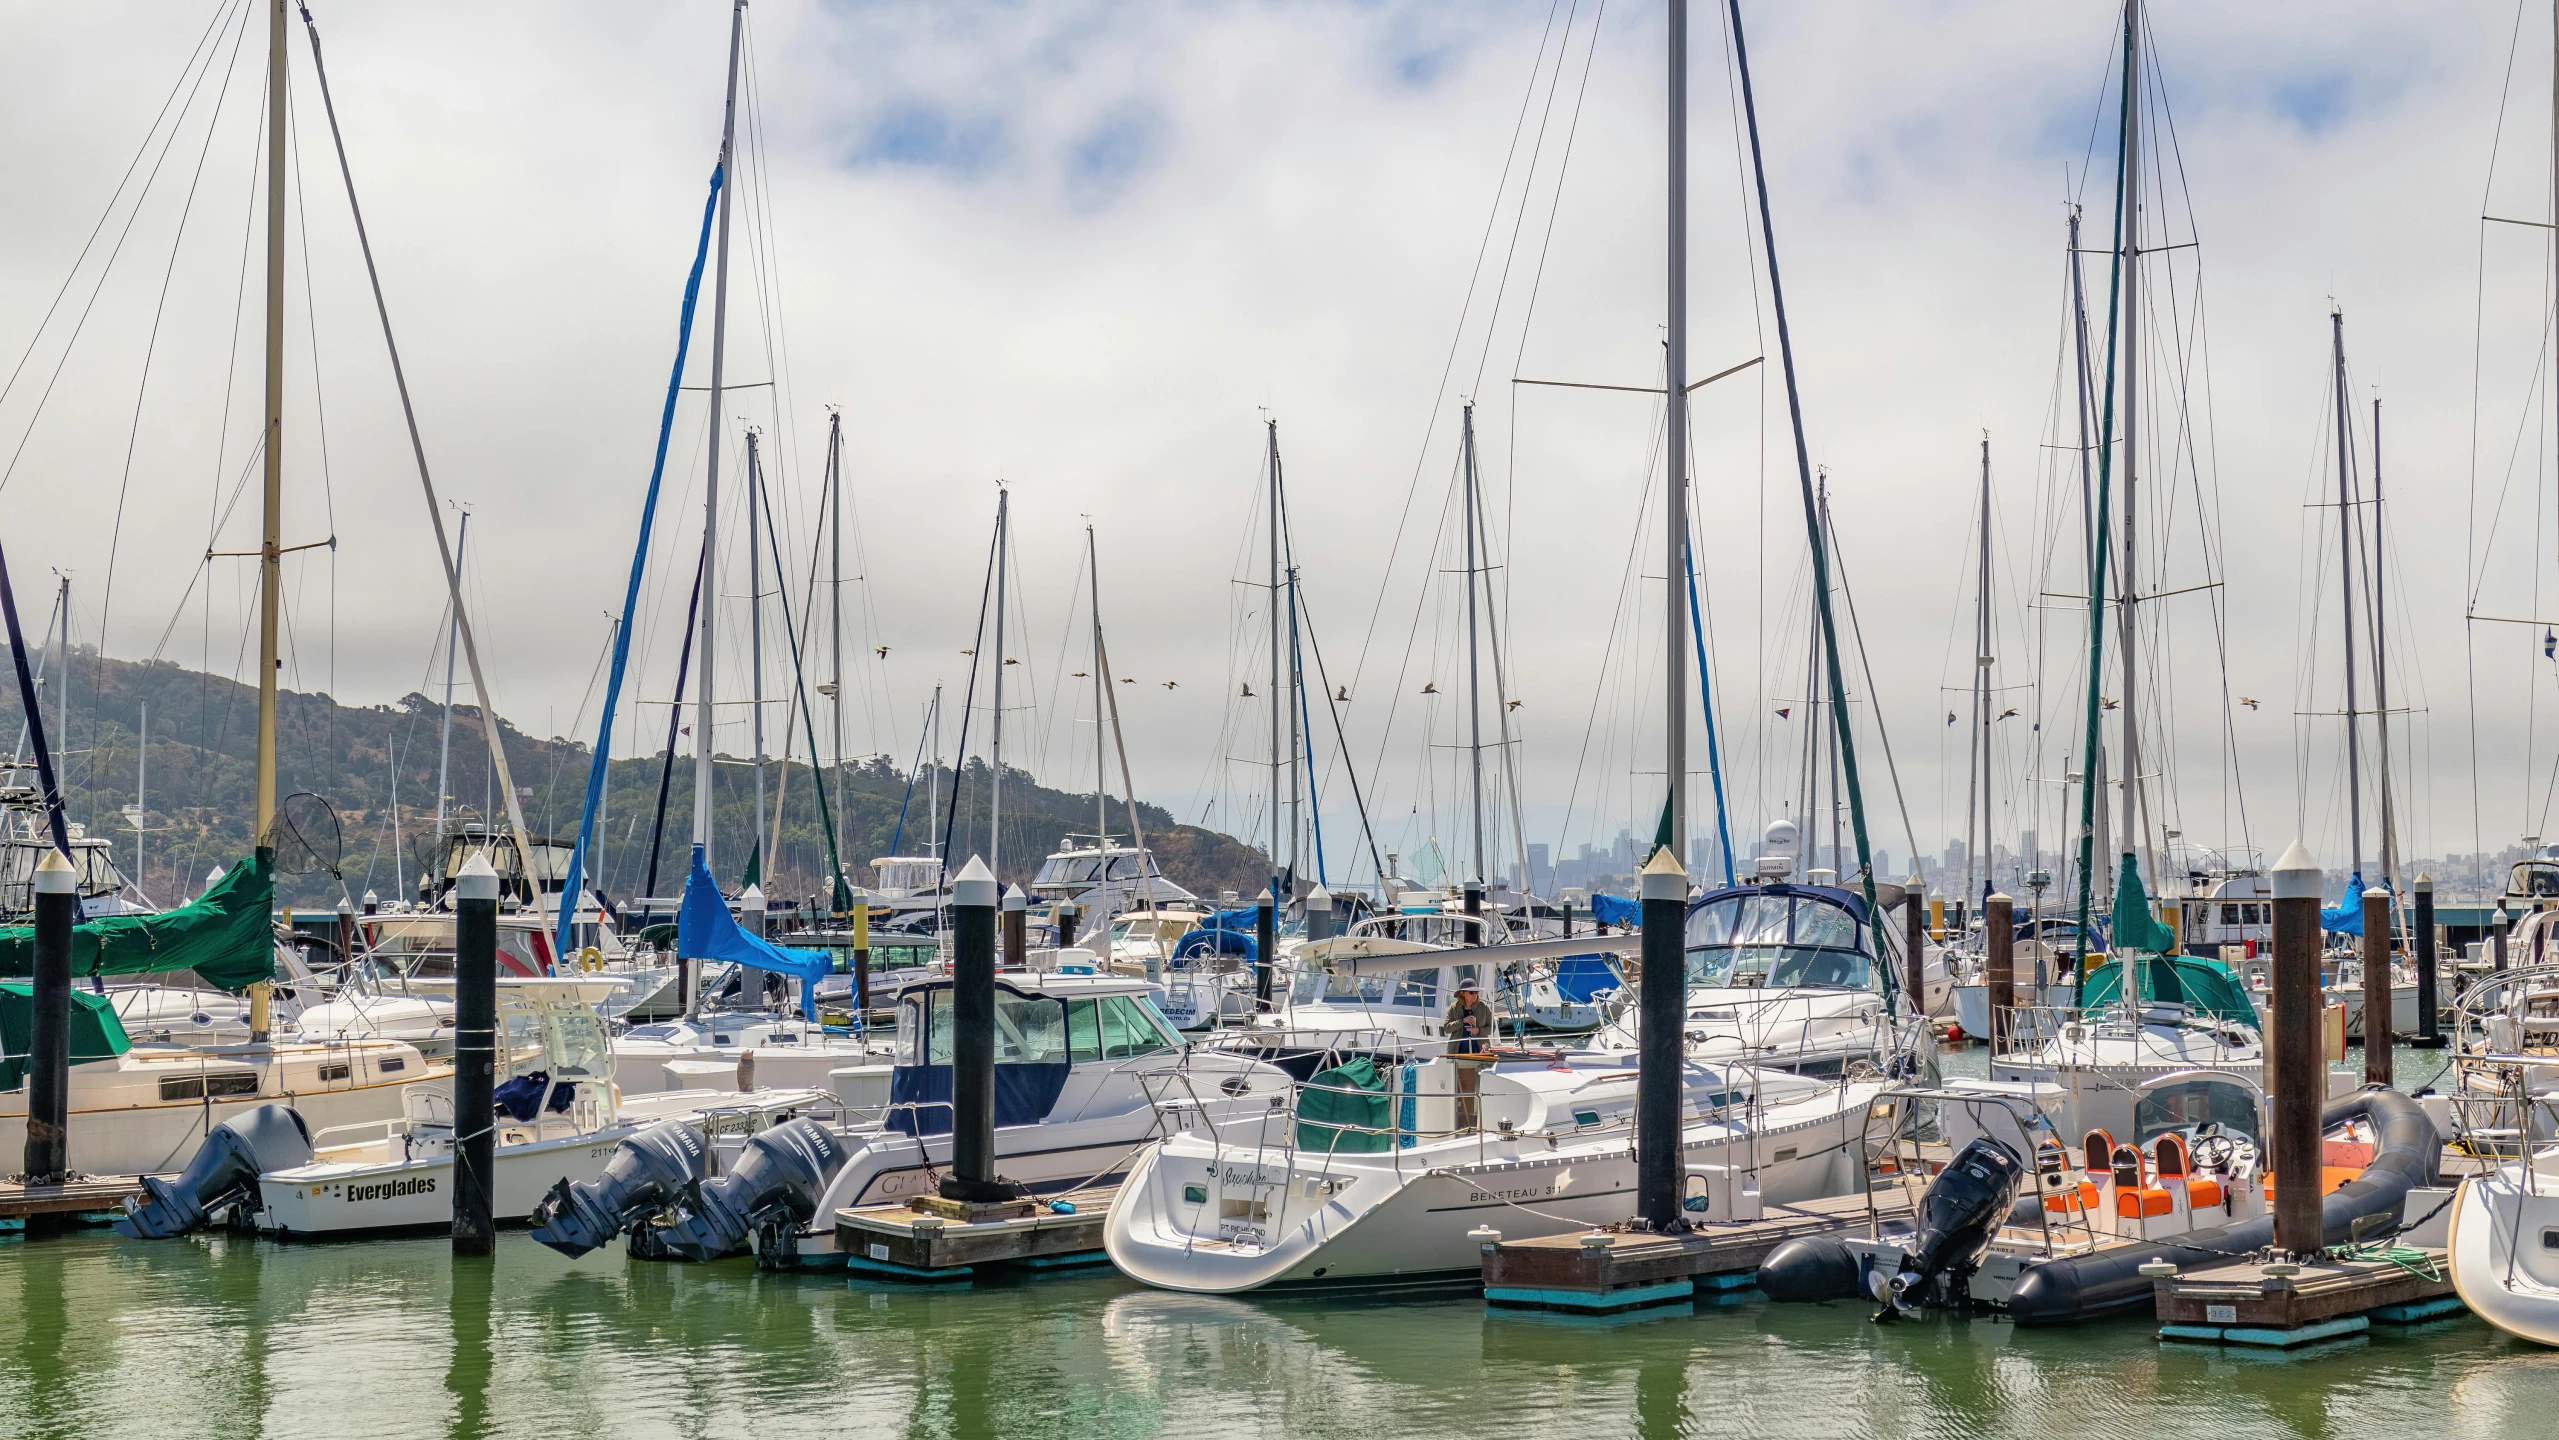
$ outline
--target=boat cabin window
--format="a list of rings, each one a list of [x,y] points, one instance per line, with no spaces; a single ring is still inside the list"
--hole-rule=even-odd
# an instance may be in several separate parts
[[[944,988],[909,994],[900,998],[898,1008],[896,1064],[904,1066],[953,1064],[953,1014],[950,989]]]
[[[256,1073],[247,1071],[229,1072],[216,1071],[203,1074],[160,1079],[158,1086],[160,1100],[167,1102],[257,1095],[260,1091]]]
[[[1068,1062],[1064,1006],[1054,998],[1021,996],[999,988],[995,997],[995,1058],[997,1064],[1052,1064]]]
[[[1389,1003],[1431,1009],[1438,1005],[1440,971],[1437,967],[1398,972],[1393,977],[1393,986]]]
[[[1873,989],[1875,984],[1871,958],[1862,950],[1860,929],[1851,910],[1818,896],[1753,893],[1729,896],[1707,903],[1690,914],[1687,924],[1687,982],[1692,986],[1719,988],[1805,986]]]
[[[2156,1087],[2140,1094],[2134,1106],[2135,1145],[2145,1146],[2159,1134],[2172,1131],[2189,1132],[2208,1122],[2254,1141],[2265,1134],[2255,1094],[2245,1085],[2225,1080],[2197,1079]]]
[[[2510,873],[2509,892],[2534,898],[2559,898],[2559,864],[2547,861],[2527,861],[2516,864]]]

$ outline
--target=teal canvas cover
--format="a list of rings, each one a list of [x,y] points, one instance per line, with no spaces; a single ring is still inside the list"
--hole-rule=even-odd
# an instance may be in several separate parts
[[[130,1049],[130,1041],[107,996],[76,990],[70,992],[69,1060],[73,1064],[116,1057]],[[0,983],[0,1091],[17,1090],[24,1082],[33,1040],[34,1004],[30,982]]]
[[[1385,1081],[1372,1060],[1363,1056],[1315,1074],[1298,1093],[1296,1143],[1300,1149],[1329,1153],[1373,1153],[1386,1151],[1393,1145],[1391,1107]]]
[[[97,976],[191,971],[207,983],[235,993],[274,976],[273,881],[267,862],[256,856],[236,864],[192,902],[158,914],[105,916],[75,926],[70,967],[75,975]],[[34,950],[32,926],[0,927],[0,977],[32,977]]]
[[[2196,1012],[2254,1027],[2260,1022],[2239,981],[2218,962],[2190,956],[2151,955],[2141,959],[2143,1001],[2184,1004]],[[2102,965],[2087,977],[2080,1003],[2085,1010],[2098,1010],[2114,1002],[2120,993],[2123,967],[2118,962]]]
[[[2115,900],[2111,917],[2110,949],[2117,952],[2128,950],[2157,954],[2177,950],[2175,933],[2153,915],[2149,898],[2141,882],[2133,855],[2124,855],[2122,859]]]

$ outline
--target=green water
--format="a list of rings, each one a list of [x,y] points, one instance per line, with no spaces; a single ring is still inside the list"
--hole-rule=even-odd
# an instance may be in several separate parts
[[[1921,1437],[2546,1436],[2559,1432],[2559,1354],[2522,1345],[2467,1317],[2279,1357],[2157,1343],[2140,1322],[2023,1333],[2001,1322],[1937,1318],[1876,1327],[1855,1307],[1779,1307],[1754,1299],[1601,1324],[1489,1312],[1477,1298],[1222,1300],[1153,1293],[1104,1271],[929,1292],[835,1278],[761,1275],[741,1261],[701,1268],[639,1263],[609,1251],[572,1263],[509,1233],[494,1260],[456,1265],[442,1241],[285,1246],[224,1236],[148,1244],[87,1232],[0,1249],[0,1436],[872,1436],[1562,1437],[1637,1436]]]
[[[2559,1436],[2559,1353],[2523,1345],[2468,1317],[2329,1343],[2291,1356],[2159,1344],[2142,1321],[2023,1333],[2000,1321],[1935,1318],[1876,1327],[1858,1306],[1778,1307],[1752,1297],[1603,1323],[1488,1311],[1478,1298],[1217,1300],[1152,1293],[1107,1270],[934,1291],[832,1278],[762,1275],[744,1261],[697,1268],[633,1262],[612,1250],[572,1263],[510,1232],[493,1261],[455,1265],[442,1241],[283,1246],[222,1235],[146,1245],[91,1231],[0,1246],[0,1440],[39,1436],[624,1436],[1203,1437],[1382,1440],[1392,1437],[2056,1437],[2067,1440],[2336,1435],[2343,1440]],[[2403,1086],[2432,1075],[2440,1055],[2400,1051]],[[1948,1071],[1979,1073],[1976,1049],[1946,1055]]]

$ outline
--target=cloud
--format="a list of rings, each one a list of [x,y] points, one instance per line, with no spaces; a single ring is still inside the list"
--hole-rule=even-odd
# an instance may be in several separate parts
[[[1383,850],[1466,834],[1455,703],[1462,647],[1448,514],[1458,397],[1474,397],[1531,838],[1563,846],[1650,827],[1658,805],[1659,567],[1642,516],[1658,421],[1646,396],[1513,387],[1517,376],[1647,385],[1660,367],[1663,69],[1658,8],[1575,7],[1550,7],[1369,3],[841,5],[762,0],[749,13],[751,130],[734,213],[729,419],[762,423],[797,607],[817,545],[826,402],[842,405],[859,584],[846,594],[847,668],[855,746],[911,757],[935,685],[953,738],[996,478],[1012,482],[1018,542],[1008,748],[1066,786],[1090,785],[1090,730],[1076,715],[1083,518],[1094,517],[1123,710],[1145,797],[1240,827],[1259,814],[1261,713],[1227,700],[1267,666],[1252,537],[1267,410],[1281,420],[1304,585]],[[2161,591],[2201,579],[2201,534],[2219,535],[2221,588],[2158,601],[2153,751],[2187,837],[2275,851],[2296,831],[2343,852],[2335,725],[2283,713],[2336,708],[2317,517],[2331,296],[2347,306],[2357,397],[2385,392],[2406,685],[2410,850],[2469,848],[2465,643],[2481,655],[2481,771],[2492,794],[2547,779],[2520,721],[2538,639],[2465,632],[2462,591],[2528,606],[2534,545],[2517,535],[2474,580],[2464,531],[2530,454],[2539,232],[2491,236],[2479,497],[2470,496],[2477,221],[2512,13],[2358,4],[2163,8],[2152,17],[2178,129],[2171,168],[2201,247],[2155,261],[2152,392],[2182,373],[2196,404],[2158,417],[2155,535]],[[1992,433],[2004,684],[2048,672],[2041,733],[2059,747],[2082,623],[2069,608],[2077,472],[2064,461],[2063,201],[2079,193],[2101,244],[2112,150],[2107,14],[2000,0],[1911,5],[1745,6],[1812,461],[1825,466],[1904,802],[1869,754],[1869,817],[1899,862],[1962,828],[1967,754],[1935,733],[1969,676],[1970,533],[1982,430]],[[593,1],[531,7],[325,7],[332,80],[428,449],[446,494],[475,501],[473,593],[499,704],[541,734],[591,730],[595,663],[621,592],[721,109],[726,7]],[[18,574],[69,569],[84,642],[112,543],[120,561],[109,648],[233,670],[248,596],[240,561],[253,504],[214,524],[255,438],[257,266],[240,289],[256,148],[254,91],[237,90],[209,157],[145,397],[126,532],[104,530],[135,395],[176,201],[156,187],[0,502]],[[1806,586],[1793,453],[1719,20],[1693,15],[1691,373],[1768,357],[1694,401],[1703,572],[1737,832],[1801,807],[1800,732],[1764,717],[1804,696]],[[297,33],[297,120],[310,249],[294,236],[286,429],[287,543],[341,539],[288,562],[297,683],[364,703],[420,688],[441,626],[433,549]],[[137,0],[32,11],[0,53],[0,126],[29,137],[0,226],[0,360],[16,363],[194,38]],[[699,389],[681,394],[658,541],[635,629],[633,694],[666,698],[700,521],[706,417]],[[2055,835],[2060,756],[2012,730],[1998,761],[2002,827]],[[742,523],[723,523],[722,688],[743,677]],[[2540,160],[2506,158],[2492,204],[2528,218],[2547,204]],[[1319,749],[1329,845],[1355,829],[1339,760]],[[15,446],[34,390],[0,401],[0,446]],[[2485,834],[2559,831],[2510,802]],[[2222,676],[2265,708],[2222,720]],[[685,383],[707,382],[706,330]]]

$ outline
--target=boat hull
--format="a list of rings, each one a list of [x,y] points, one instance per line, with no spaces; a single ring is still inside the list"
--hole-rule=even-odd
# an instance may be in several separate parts
[[[2547,1154],[2536,1160],[2535,1192],[2525,1184],[2521,1164],[2511,1162],[2490,1173],[2464,1179],[2453,1203],[2448,1244],[2450,1274],[2459,1298],[2476,1314],[2508,1333],[2544,1346],[2559,1347],[2559,1250],[2548,1248],[2543,1235],[2559,1226],[2559,1175]]]

